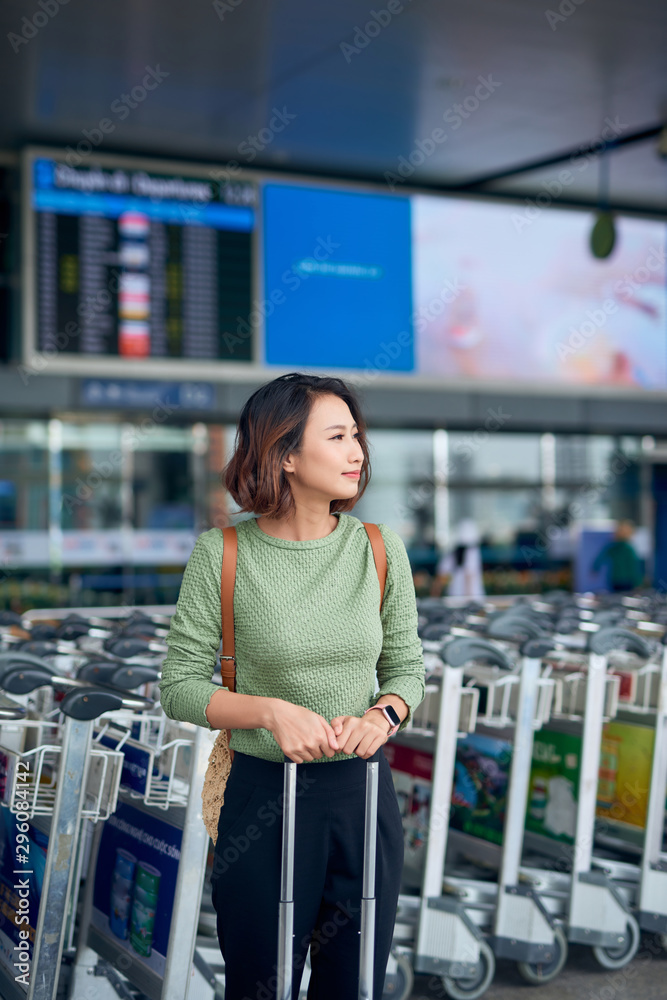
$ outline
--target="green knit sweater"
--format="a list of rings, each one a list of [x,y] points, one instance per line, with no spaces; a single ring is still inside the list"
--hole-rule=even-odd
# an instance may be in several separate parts
[[[338,525],[327,537],[304,541],[283,540],[266,534],[252,517],[237,524],[238,556],[234,601],[237,692],[277,698],[306,707],[329,720],[340,715],[359,716],[382,695],[398,694],[412,711],[424,697],[424,663],[417,625],[415,593],[407,553],[399,536],[386,525],[379,525],[387,552],[388,569],[383,607],[379,612],[380,590],[371,546],[361,520],[348,514],[338,514]],[[218,528],[200,534],[184,573],[178,601],[167,639],[168,649],[160,684],[162,706],[168,717],[210,727],[205,712],[212,694],[220,688],[211,681],[221,640],[220,582],[224,536]],[[285,757],[270,731],[234,729],[230,740],[233,750],[281,763]],[[319,761],[350,759],[353,755],[338,753],[333,758],[321,757]],[[380,692],[374,691],[376,671]]]

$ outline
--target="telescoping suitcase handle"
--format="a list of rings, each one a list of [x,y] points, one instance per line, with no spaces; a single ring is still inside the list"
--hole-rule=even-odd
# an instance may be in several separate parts
[[[294,921],[294,900],[293,896],[295,841],[296,795],[297,764],[285,757],[284,771],[281,884],[279,907],[277,979],[278,977],[277,1000],[292,1000],[293,979],[292,972]],[[373,984],[376,904],[375,887],[377,840],[377,809],[379,778],[379,762],[370,760],[367,765],[365,803],[363,878],[361,912],[358,1000],[373,1000]]]

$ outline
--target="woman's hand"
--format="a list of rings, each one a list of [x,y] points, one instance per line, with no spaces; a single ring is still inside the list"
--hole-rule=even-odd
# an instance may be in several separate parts
[[[273,705],[272,719],[269,728],[284,754],[296,763],[309,762],[324,756],[331,758],[339,751],[339,745],[332,727],[325,718],[306,708],[280,699],[272,699]]]
[[[341,752],[349,754],[355,753],[359,757],[366,759],[372,756],[388,739],[389,726],[387,720],[381,712],[375,710],[361,717],[351,716],[340,716],[333,719],[331,724]]]

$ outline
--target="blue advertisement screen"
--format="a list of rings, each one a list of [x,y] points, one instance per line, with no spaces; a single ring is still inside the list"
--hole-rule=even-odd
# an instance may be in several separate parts
[[[414,367],[412,318],[410,204],[409,199],[275,184],[264,188],[265,332],[265,360],[267,364],[412,372]]]

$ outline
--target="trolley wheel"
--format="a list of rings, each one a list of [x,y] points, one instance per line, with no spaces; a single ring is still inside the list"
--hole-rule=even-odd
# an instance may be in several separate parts
[[[616,947],[594,946],[592,950],[596,960],[605,969],[613,970],[622,968],[632,960],[638,949],[640,942],[640,928],[634,917],[628,915],[626,926],[626,939]]]
[[[382,994],[382,1000],[409,1000],[414,986],[414,975],[411,963],[407,957],[396,953],[393,957],[397,966],[395,973],[388,975],[385,981],[384,988]]]
[[[447,976],[441,977],[444,990],[452,1000],[475,1000],[485,993],[492,981],[495,973],[495,957],[489,945],[484,941],[480,941],[479,945],[480,951],[477,971],[472,977],[462,978],[455,978]]]
[[[518,962],[517,966],[518,972],[526,982],[535,985],[540,985],[550,981],[561,971],[566,961],[568,952],[568,942],[565,934],[560,927],[555,927],[554,932],[554,944],[551,958],[547,961],[535,963]]]

